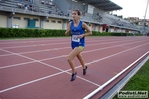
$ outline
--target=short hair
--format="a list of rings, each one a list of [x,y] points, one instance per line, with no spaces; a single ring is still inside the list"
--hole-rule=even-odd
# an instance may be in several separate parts
[[[72,11],[76,11],[79,16],[81,16],[81,11],[80,11],[76,9]]]

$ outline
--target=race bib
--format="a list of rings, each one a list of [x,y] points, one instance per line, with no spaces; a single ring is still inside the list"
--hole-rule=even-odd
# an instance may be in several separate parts
[[[80,42],[80,38],[78,38],[78,35],[72,35],[72,41],[76,42]]]

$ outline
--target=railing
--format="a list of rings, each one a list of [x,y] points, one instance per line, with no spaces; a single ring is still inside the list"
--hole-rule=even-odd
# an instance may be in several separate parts
[[[147,52],[135,61],[128,66],[116,75],[109,80],[105,83],[92,92],[82,99],[88,99],[92,97],[94,95],[100,91],[112,82],[120,76],[126,71],[129,69],[138,62],[145,57],[147,57],[149,55],[149,51]]]

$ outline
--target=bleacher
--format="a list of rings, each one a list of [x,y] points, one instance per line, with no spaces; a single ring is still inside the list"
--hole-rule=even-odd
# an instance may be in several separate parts
[[[19,0],[5,0],[5,1],[0,3],[1,5],[1,7],[5,7],[6,9],[6,7],[15,9],[16,11],[19,10],[24,10],[25,5],[29,6],[30,4],[28,1],[19,2]],[[36,12],[43,13],[49,13],[50,10],[51,12],[51,14],[56,14],[56,7],[54,6],[49,7],[49,6],[45,4],[41,4],[41,0],[36,0],[36,2],[35,2],[32,4],[31,4],[33,8],[37,9],[36,10]],[[21,9],[18,5],[18,3],[21,3],[22,4],[22,8]],[[33,10],[29,10],[27,11],[31,11]],[[31,12],[27,12],[25,13],[29,13]]]
[[[29,1],[25,0],[22,1],[24,2],[18,2],[21,0],[4,0],[4,2],[0,2],[0,9],[1,11],[4,10],[11,12],[15,12],[27,14],[47,16],[59,18],[68,19],[70,20],[71,18],[71,16],[66,16],[66,13],[65,13],[62,15],[60,15],[61,11],[66,12],[67,9],[63,8],[65,9],[63,9],[58,6],[59,5],[54,3],[54,6],[48,5],[44,3],[43,5],[41,2],[41,0],[35,0],[35,2],[31,4]],[[99,18],[99,15],[98,17],[96,12],[93,14],[85,13],[85,15],[80,17],[82,20],[88,22],[100,24],[107,24],[112,26],[121,27],[127,28],[138,29],[138,27],[136,25],[132,24],[126,20],[122,19],[107,13],[102,14],[101,12],[100,17],[102,18]],[[34,10],[26,10],[24,9],[25,5],[30,6],[28,5],[32,5],[32,8],[36,9],[36,11]],[[21,3],[22,5],[22,7],[20,7],[19,8],[18,3]],[[57,8],[59,8],[58,10],[57,12]],[[70,6],[72,6],[71,4]]]
[[[17,3],[19,2],[15,3],[17,2],[14,0],[5,0],[1,2],[1,6],[9,7],[14,8],[18,8]]]
[[[56,14],[56,7],[54,6],[46,5],[45,3],[43,4],[42,5],[41,0],[36,0],[36,2],[34,2],[34,6],[38,7],[40,9],[38,10],[45,13],[49,13],[50,10],[52,12],[50,13]]]
[[[107,16],[111,18],[112,21],[113,19],[113,23],[111,24],[123,27],[131,28],[138,29],[137,26],[138,25],[133,24],[128,21],[115,16],[108,14]]]

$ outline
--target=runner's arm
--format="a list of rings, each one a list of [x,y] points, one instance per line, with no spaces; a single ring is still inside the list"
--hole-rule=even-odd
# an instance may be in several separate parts
[[[72,22],[69,22],[67,28],[67,29],[65,33],[66,36],[68,36],[70,31],[70,23]]]
[[[78,36],[78,38],[83,38],[81,37],[92,35],[92,32],[87,24],[83,22],[82,27],[84,29],[88,32]]]
[[[83,35],[83,36],[87,36],[92,35],[92,32],[87,24],[83,22],[83,24],[82,28],[83,28],[88,32],[84,34]]]

